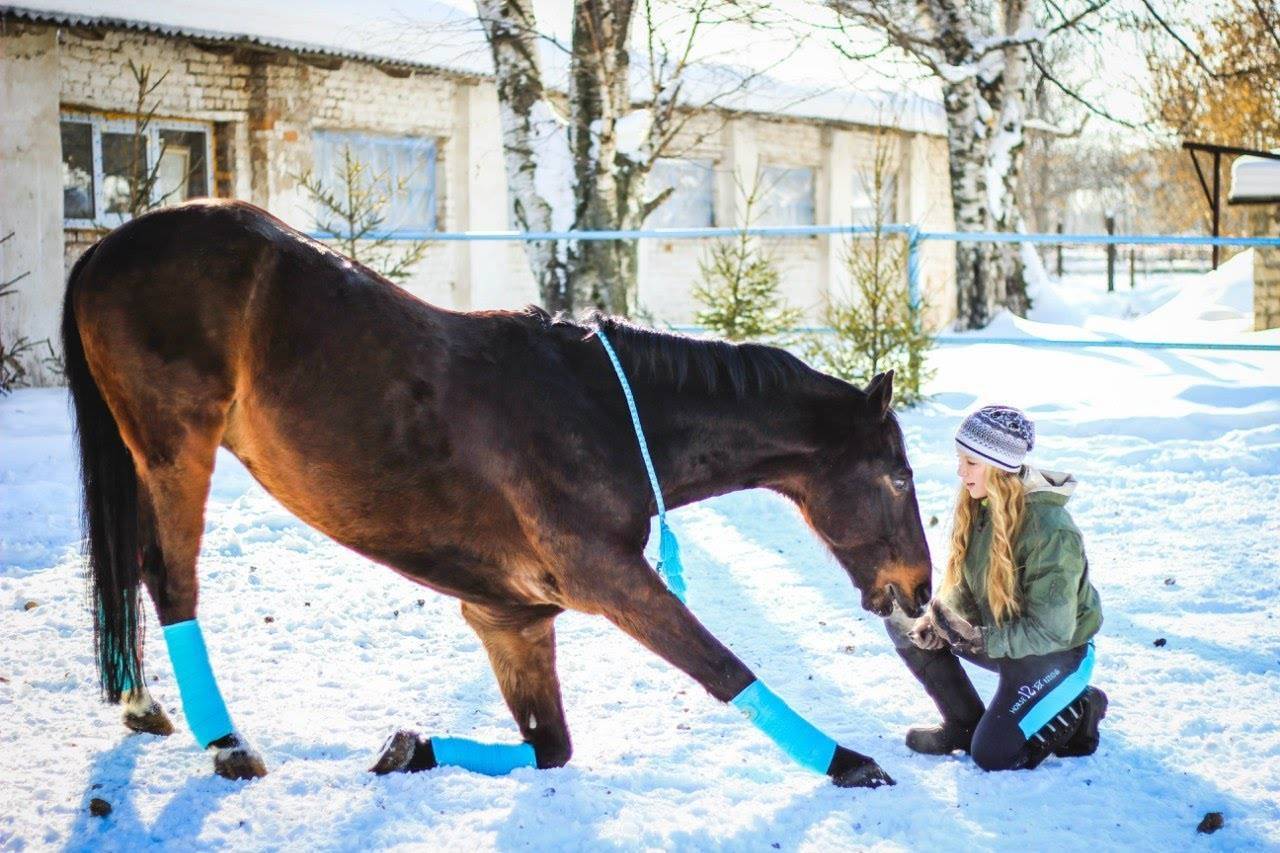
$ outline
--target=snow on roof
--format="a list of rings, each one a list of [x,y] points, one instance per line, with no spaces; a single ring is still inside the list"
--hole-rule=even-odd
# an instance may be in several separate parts
[[[146,32],[232,42],[245,42],[292,51],[452,71],[472,75],[489,75],[492,71],[488,49],[473,16],[466,16],[457,8],[430,0],[416,0],[412,4],[388,0],[363,0],[357,3],[334,0],[308,0],[304,3],[265,3],[258,0],[202,0],[198,2],[173,2],[169,0],[25,0],[19,5],[0,4],[0,11],[31,20],[78,26],[121,27]],[[427,31],[448,32],[449,39],[401,38],[409,22]]]
[[[1242,155],[1235,160],[1232,166],[1232,186],[1228,199],[1229,203],[1238,204],[1280,202],[1280,159],[1276,159],[1251,155]]]
[[[260,0],[201,0],[187,3],[170,0],[25,0],[20,4],[0,4],[0,12],[24,19],[70,26],[121,28],[228,43],[243,42],[281,50],[449,72],[468,76],[491,77],[494,72],[488,47],[474,12],[455,0],[306,0],[289,4],[265,3]],[[749,49],[740,56],[724,56],[722,62],[704,64],[685,93],[691,104],[705,103],[714,93],[726,90],[725,79],[749,77],[749,83],[730,96],[716,100],[716,105],[729,110],[865,125],[889,124],[907,131],[945,135],[945,118],[940,101],[920,94],[859,87],[838,79],[828,83],[778,78],[784,75],[751,72]],[[563,91],[567,85],[567,64],[544,45],[548,85]],[[637,95],[643,94],[637,79]]]

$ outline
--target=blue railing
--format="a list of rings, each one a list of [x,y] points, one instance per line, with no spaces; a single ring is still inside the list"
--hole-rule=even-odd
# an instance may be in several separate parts
[[[1049,244],[1054,245],[1115,245],[1222,246],[1246,248],[1280,247],[1280,237],[1216,237],[1181,235],[1117,234],[1027,234],[996,232],[927,231],[916,225],[895,223],[878,226],[822,225],[632,229],[619,230],[519,231],[469,231],[465,232],[399,231],[369,236],[421,242],[507,242],[713,239],[746,235],[777,238],[832,235],[847,236],[868,236],[876,233],[905,235],[908,242],[908,278],[909,298],[914,310],[920,305],[920,245],[927,241]],[[941,345],[964,345],[982,343],[1069,348],[1090,347],[1115,348],[1241,351],[1280,351],[1280,345],[1244,343],[1106,340],[1065,340],[987,337],[980,335],[937,335],[934,340]],[[318,239],[334,238],[340,235],[325,233],[312,233]]]

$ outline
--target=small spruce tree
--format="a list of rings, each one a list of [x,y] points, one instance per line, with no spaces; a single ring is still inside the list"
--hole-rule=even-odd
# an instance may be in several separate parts
[[[341,163],[330,181],[309,171],[293,176],[317,207],[316,222],[318,230],[328,237],[328,241],[353,260],[394,282],[401,283],[409,278],[414,268],[427,255],[429,243],[394,239],[384,231],[389,206],[408,191],[408,177],[393,178],[389,171],[375,172],[352,152],[349,146],[343,146]]]
[[[897,407],[910,407],[924,399],[923,387],[932,374],[926,364],[926,356],[932,345],[932,336],[924,326],[925,304],[911,305],[907,275],[908,247],[905,236],[884,232],[892,207],[888,202],[893,191],[891,141],[882,129],[876,140],[872,163],[863,178],[872,206],[871,234],[853,235],[844,252],[844,262],[849,275],[850,291],[847,295],[830,294],[823,308],[824,324],[830,328],[830,334],[808,337],[804,348],[807,356],[822,370],[864,387],[876,374],[892,368],[895,372],[894,396]]]
[[[700,278],[693,286],[693,295],[704,307],[694,315],[698,323],[729,340],[778,339],[795,327],[801,318],[800,310],[788,306],[779,290],[780,276],[773,259],[747,231],[756,218],[763,191],[758,174],[749,189],[737,185],[744,198],[742,229],[734,237],[716,242],[699,262]]]

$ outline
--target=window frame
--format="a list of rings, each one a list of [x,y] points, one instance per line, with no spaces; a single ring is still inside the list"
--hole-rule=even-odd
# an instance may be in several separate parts
[[[73,123],[88,124],[92,127],[91,146],[93,165],[93,193],[95,218],[91,219],[66,217],[64,208],[63,229],[99,229],[104,226],[115,227],[130,220],[133,216],[128,213],[107,213],[105,204],[102,141],[102,133],[122,133],[133,134],[136,128],[135,119],[110,117],[105,114],[62,110],[60,114],[59,123]],[[205,137],[205,187],[213,193],[214,128],[212,123],[189,119],[152,118],[146,130],[146,147],[148,168],[158,161],[161,152],[160,131],[202,132]]]
[[[709,222],[693,224],[667,224],[659,225],[646,219],[645,226],[654,228],[677,229],[716,227],[719,221],[716,200],[716,161],[709,157],[700,158],[690,157],[661,157],[654,160],[654,169],[660,164],[679,164],[678,169],[689,165],[706,172],[707,209],[709,213]],[[649,216],[660,215],[679,189],[677,185],[673,190],[672,195],[653,211]],[[652,172],[651,168],[649,176],[646,176],[646,190],[651,189],[647,184]]]
[[[373,131],[326,127],[319,127],[312,130],[312,158],[314,173],[320,177],[320,146],[324,140],[345,140],[349,146],[365,142],[374,143],[401,142],[416,146],[429,147],[428,195],[430,212],[430,222],[425,228],[421,226],[401,226],[390,228],[383,233],[404,237],[410,237],[434,234],[440,231],[441,214],[440,207],[440,160],[444,140],[437,136],[406,133],[381,133]],[[321,230],[316,217],[317,210],[311,210],[313,230]]]
[[[759,223],[766,226],[789,227],[799,227],[815,225],[817,221],[817,198],[820,170],[817,166],[805,164],[797,165],[763,162],[760,167],[761,181],[767,181],[769,173],[791,173],[808,172],[808,193],[807,202],[808,222],[786,222],[782,223],[770,221],[770,213],[774,211],[774,204],[771,198],[772,194],[781,181],[781,175],[765,185],[766,194],[765,202],[759,215]]]

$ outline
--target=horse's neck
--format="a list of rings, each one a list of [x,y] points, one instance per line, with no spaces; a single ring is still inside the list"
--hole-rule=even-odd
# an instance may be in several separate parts
[[[684,505],[716,495],[753,487],[785,489],[787,481],[798,473],[817,449],[815,422],[821,403],[802,391],[774,392],[732,400],[719,396],[706,397],[695,393],[650,388],[651,411],[641,412],[666,502],[670,506]]]

